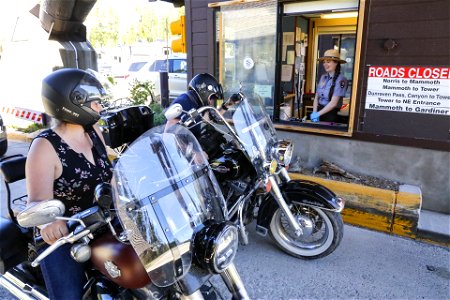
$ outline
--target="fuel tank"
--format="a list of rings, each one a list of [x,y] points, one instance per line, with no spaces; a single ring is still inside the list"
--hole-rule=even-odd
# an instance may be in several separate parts
[[[210,162],[211,167],[216,177],[219,181],[230,180],[235,180],[247,175],[253,168],[251,164],[249,164],[247,158],[243,155],[241,151],[229,149],[224,151],[224,155],[215,159]]]
[[[99,271],[113,282],[125,288],[134,289],[141,288],[149,284],[151,281],[145,269],[131,245],[120,242],[110,233],[106,233],[91,243],[91,260],[93,264]]]

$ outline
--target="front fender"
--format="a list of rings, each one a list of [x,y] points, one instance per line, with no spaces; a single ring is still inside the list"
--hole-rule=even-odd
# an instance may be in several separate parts
[[[288,205],[294,202],[322,209],[340,212],[344,206],[344,202],[330,190],[324,186],[314,182],[306,180],[292,180],[279,187],[283,195],[283,196]],[[257,221],[257,225],[268,228],[273,215],[279,207],[275,199],[269,194],[267,194],[264,199],[259,209]]]

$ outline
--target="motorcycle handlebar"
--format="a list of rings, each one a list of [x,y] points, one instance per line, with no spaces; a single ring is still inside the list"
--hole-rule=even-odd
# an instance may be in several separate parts
[[[221,119],[222,123],[226,126],[229,131],[233,136],[240,144],[241,146],[244,145],[240,138],[239,137],[234,130],[222,115],[219,111],[219,110],[214,107],[208,106],[202,106],[204,107],[200,107],[197,111],[198,114],[202,114],[207,111],[209,110],[214,111],[215,114]],[[212,125],[211,123],[203,118],[204,121]]]
[[[73,231],[66,236],[59,239],[54,243],[44,250],[31,264],[32,267],[37,267],[43,259],[65,244],[70,243],[72,244],[94,232],[105,224],[101,222],[97,222],[88,227],[76,234],[75,235]]]

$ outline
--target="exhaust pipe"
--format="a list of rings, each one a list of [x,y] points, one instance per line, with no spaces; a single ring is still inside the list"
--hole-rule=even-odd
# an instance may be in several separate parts
[[[12,294],[19,299],[24,300],[49,300],[49,298],[37,289],[31,286],[17,276],[11,274],[9,270],[6,274],[0,275],[0,285],[2,286]]]

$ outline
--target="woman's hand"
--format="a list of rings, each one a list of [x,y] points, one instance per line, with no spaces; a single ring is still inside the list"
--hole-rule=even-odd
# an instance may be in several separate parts
[[[57,241],[60,238],[69,234],[69,232],[65,221],[61,220],[57,220],[53,222],[42,226],[41,230],[40,231],[42,237],[45,242],[50,245]]]
[[[310,118],[312,122],[319,122],[320,118],[320,114],[317,112],[313,112],[312,114],[311,112]]]

